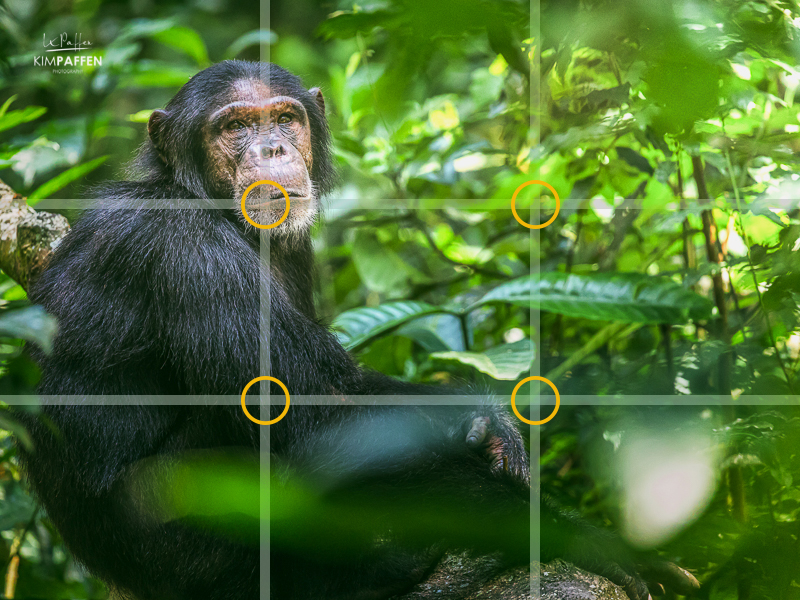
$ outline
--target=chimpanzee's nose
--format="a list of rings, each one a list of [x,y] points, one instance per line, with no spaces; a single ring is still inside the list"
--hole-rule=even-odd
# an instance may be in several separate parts
[[[285,156],[287,152],[283,142],[279,141],[267,141],[269,142],[258,143],[251,146],[250,151],[256,160],[261,161],[273,159]]]

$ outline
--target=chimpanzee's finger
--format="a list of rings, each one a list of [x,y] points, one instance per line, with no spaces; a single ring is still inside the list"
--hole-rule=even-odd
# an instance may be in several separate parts
[[[466,440],[467,445],[471,447],[477,447],[484,441],[487,435],[490,421],[490,417],[478,417],[473,419],[469,432],[467,433]]]

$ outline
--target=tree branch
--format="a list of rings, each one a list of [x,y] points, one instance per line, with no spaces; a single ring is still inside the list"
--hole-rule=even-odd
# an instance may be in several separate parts
[[[67,219],[61,215],[35,210],[28,206],[24,199],[0,179],[0,269],[27,291],[30,281],[42,271],[54,247],[69,230]]]

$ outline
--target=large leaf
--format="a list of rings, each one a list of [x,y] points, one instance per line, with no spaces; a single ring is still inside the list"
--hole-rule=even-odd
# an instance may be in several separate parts
[[[336,317],[333,323],[333,327],[339,330],[338,336],[343,345],[351,350],[388,331],[421,316],[441,311],[441,309],[423,302],[409,301],[388,303],[372,308],[368,307],[355,309],[342,313]]]
[[[463,364],[469,365],[499,380],[515,380],[521,373],[529,371],[534,359],[534,344],[529,338],[515,342],[494,347],[483,353],[469,352],[438,352],[430,355],[435,358],[449,360],[455,360]]]
[[[548,272],[519,278],[503,284],[488,293],[473,307],[494,302],[502,302],[531,307],[568,316],[600,320],[636,323],[661,323],[680,324],[692,320],[708,319],[711,315],[712,305],[709,300],[664,277],[656,277],[634,273],[609,273],[582,275]]]

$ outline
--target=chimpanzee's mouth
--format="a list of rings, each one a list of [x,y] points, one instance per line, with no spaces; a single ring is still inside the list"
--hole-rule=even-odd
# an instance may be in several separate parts
[[[275,191],[270,192],[269,197],[260,199],[254,204],[254,208],[259,209],[284,209],[286,204],[286,200],[282,192],[276,189]],[[302,203],[310,199],[307,196],[291,190],[287,190],[287,194],[290,200],[290,205],[296,203],[294,202]]]
[[[271,189],[268,196],[269,200],[284,199],[284,196],[280,189],[271,186]],[[287,189],[287,195],[291,198],[301,198],[305,197],[304,195],[295,190]]]

